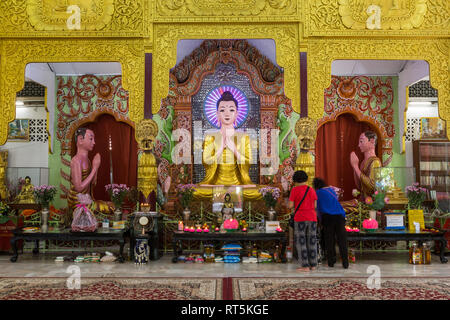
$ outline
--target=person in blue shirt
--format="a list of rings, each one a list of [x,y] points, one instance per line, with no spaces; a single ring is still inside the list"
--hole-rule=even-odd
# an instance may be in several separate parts
[[[349,265],[348,254],[347,234],[345,228],[345,212],[338,199],[338,197],[333,188],[328,186],[324,180],[320,178],[315,178],[313,181],[313,186],[316,192],[318,198],[317,203],[317,209],[323,229],[323,233],[325,244],[325,248],[329,267],[333,267],[336,262],[336,253],[335,246],[337,238],[338,245],[343,267],[347,269]]]

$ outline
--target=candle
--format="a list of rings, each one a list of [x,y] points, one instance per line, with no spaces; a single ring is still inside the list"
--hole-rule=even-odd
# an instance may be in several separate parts
[[[184,229],[183,221],[179,221],[178,224],[178,231],[183,231]]]

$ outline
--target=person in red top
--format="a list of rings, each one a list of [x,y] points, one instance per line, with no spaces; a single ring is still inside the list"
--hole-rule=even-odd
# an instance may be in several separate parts
[[[303,201],[294,216],[294,240],[298,255],[298,260],[300,267],[296,270],[301,271],[306,271],[315,270],[317,267],[317,239],[316,235],[317,231],[317,219],[316,208],[317,196],[313,188],[312,188],[307,185],[308,176],[305,171],[299,170],[294,173],[293,178],[294,186],[290,192],[289,203],[289,207],[295,210],[303,198]]]

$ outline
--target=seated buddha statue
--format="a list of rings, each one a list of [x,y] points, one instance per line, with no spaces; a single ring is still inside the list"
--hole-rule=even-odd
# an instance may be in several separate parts
[[[256,200],[262,198],[257,186],[251,181],[249,174],[251,159],[250,137],[246,133],[235,130],[234,124],[237,118],[238,112],[238,103],[230,91],[225,91],[217,102],[217,115],[220,125],[220,130],[213,132],[208,132],[204,140],[202,162],[206,172],[204,179],[198,185],[194,194],[195,199],[210,199],[212,195],[213,186],[239,186],[243,188],[244,200]]]
[[[17,195],[16,202],[20,204],[32,204],[36,203],[34,196],[34,187],[31,183],[31,178],[28,176],[25,177],[25,182],[21,189],[20,193]]]
[[[231,196],[228,192],[224,197],[224,201],[223,206],[221,211],[222,215],[222,221],[226,221],[225,220],[234,218],[234,212],[235,214],[234,206],[233,202],[231,200]]]

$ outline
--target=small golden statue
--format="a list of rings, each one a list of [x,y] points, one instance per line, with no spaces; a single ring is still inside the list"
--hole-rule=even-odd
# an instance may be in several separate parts
[[[31,183],[31,179],[28,175],[25,178],[25,183],[22,187],[20,192],[16,199],[16,202],[20,204],[33,204],[37,202],[35,202],[34,193],[34,187]]]
[[[140,156],[138,163],[138,189],[143,195],[146,200],[152,191],[157,192],[157,162],[155,157],[152,152],[154,146],[154,142],[158,133],[158,126],[156,122],[150,119],[145,119],[138,123],[137,127],[136,134],[140,149],[143,151]]]
[[[222,215],[222,221],[227,221],[225,220],[230,219],[234,218],[234,213],[235,213],[233,201],[232,203],[231,199],[231,195],[228,193],[226,193],[224,199],[224,201],[223,206],[221,211]]]
[[[308,151],[314,149],[315,149],[315,143],[317,131],[317,126],[316,121],[308,117],[304,117],[299,119],[296,124],[295,129],[300,148],[300,152],[297,158],[295,166],[295,171],[301,170],[305,171],[308,175],[310,184],[315,174],[315,168],[314,159],[313,155]]]
[[[303,117],[296,122],[295,129],[296,134],[299,141],[300,149],[303,150],[310,150],[315,148],[315,143],[317,132],[317,125],[316,121],[312,119],[307,117]]]
[[[397,185],[396,181],[394,181],[394,185],[386,194],[386,198],[387,196],[390,200],[389,199],[389,204],[406,204],[408,203],[408,199],[403,191]]]

